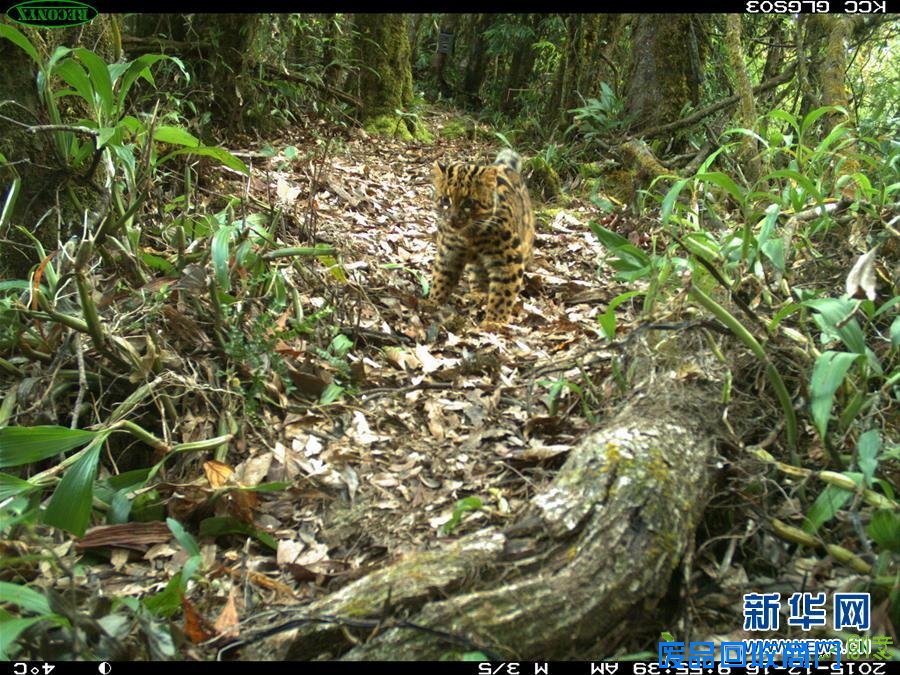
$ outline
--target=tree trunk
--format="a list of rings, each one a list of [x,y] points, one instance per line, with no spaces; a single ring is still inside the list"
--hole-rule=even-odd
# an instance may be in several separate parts
[[[554,82],[553,91],[548,109],[548,120],[565,127],[569,117],[568,110],[578,106],[577,78],[580,71],[583,55],[581,40],[582,33],[581,28],[584,17],[580,14],[573,14],[566,17],[566,27],[567,31],[563,57],[560,61]]]
[[[756,111],[750,79],[744,61],[741,43],[741,14],[727,14],[726,22],[725,44],[730,65],[735,75],[735,89],[740,98],[738,120],[745,129],[753,129],[756,122]],[[747,178],[751,183],[756,181],[761,175],[761,171],[756,138],[745,134],[741,140],[740,158]]]
[[[443,16],[440,24],[437,47],[435,53],[432,67],[440,89],[442,96],[448,99],[453,94],[450,86],[445,77],[445,68],[452,55],[453,43],[456,37],[456,29],[459,19],[460,14],[447,14]],[[441,39],[449,41],[446,45],[442,45]]]
[[[397,109],[404,109],[412,100],[412,76],[410,66],[410,47],[406,16],[401,14],[357,14],[355,18],[356,36],[354,40],[354,53],[358,61],[365,65],[359,69],[357,80],[358,96],[364,104],[360,112],[362,120],[369,120],[382,115],[393,115]]]
[[[636,363],[638,370],[653,373],[604,428],[586,437],[571,453],[550,487],[534,497],[524,518],[504,530],[488,529],[446,543],[440,549],[415,553],[302,608],[270,614],[270,624],[242,635],[252,646],[242,658],[311,659],[321,657],[352,659],[438,659],[454,649],[478,649],[499,658],[532,659],[588,658],[608,654],[631,630],[647,630],[649,610],[666,594],[672,574],[691,541],[711,491],[711,470],[715,452],[716,406],[720,389],[709,374],[719,371],[699,340],[665,349],[696,358],[688,378],[676,366],[654,373],[649,358]],[[323,617],[341,617],[335,622],[304,621],[298,617]],[[273,635],[275,642],[259,642],[260,637]]]
[[[463,82],[463,92],[469,105],[476,106],[480,104],[480,89],[485,79],[488,61],[487,42],[483,34],[490,26],[495,16],[491,14],[479,14],[474,27],[474,35],[468,55]]]
[[[849,117],[837,112],[827,113],[821,118],[827,134],[840,122],[844,121],[851,127],[855,125],[845,81],[847,44],[852,33],[853,18],[841,15],[812,16],[806,23],[805,40],[809,82],[805,92],[802,114],[806,115],[814,109],[823,106],[839,106],[845,109]],[[840,151],[846,158],[840,167],[840,172],[845,175],[853,174],[859,170],[859,164],[855,157],[856,147],[852,145],[842,147]],[[841,191],[845,198],[855,199],[855,181],[848,181]]]
[[[660,125],[676,120],[684,106],[696,98],[697,79],[694,75],[691,60],[691,16],[683,14],[676,15],[642,14],[635,21],[632,39],[632,64],[626,90],[626,112],[635,118],[637,128]]]
[[[769,44],[766,53],[766,59],[763,71],[762,80],[770,79],[779,74],[784,64],[785,54],[783,43],[786,39],[783,28],[783,19],[781,15],[766,17],[771,21],[769,29],[766,34]]]
[[[540,15],[531,15],[529,22],[529,30],[527,36],[515,46],[505,84],[503,97],[500,103],[500,108],[503,113],[509,116],[513,116],[522,108],[519,100],[521,91],[527,86],[532,74],[536,56],[533,46]]]

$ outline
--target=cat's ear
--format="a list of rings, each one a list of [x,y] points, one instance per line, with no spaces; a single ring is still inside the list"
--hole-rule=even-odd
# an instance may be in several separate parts
[[[442,179],[446,174],[447,166],[435,160],[432,170],[433,179],[435,180]]]

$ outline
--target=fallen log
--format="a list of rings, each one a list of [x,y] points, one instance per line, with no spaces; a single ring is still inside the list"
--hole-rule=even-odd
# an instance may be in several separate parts
[[[684,339],[670,338],[666,352],[681,355],[681,363],[662,369],[644,366],[648,376],[605,427],[586,436],[573,450],[549,488],[535,496],[522,519],[506,530],[488,529],[448,542],[437,550],[417,552],[376,571],[307,606],[268,614],[268,628],[244,633],[242,657],[293,660],[328,658],[385,660],[436,659],[477,649],[494,658],[523,659],[599,658],[610,655],[622,638],[635,628],[645,629],[694,535],[711,490],[720,389],[700,360],[706,353],[698,339],[689,347]],[[259,621],[248,620],[245,625],[261,626]]]

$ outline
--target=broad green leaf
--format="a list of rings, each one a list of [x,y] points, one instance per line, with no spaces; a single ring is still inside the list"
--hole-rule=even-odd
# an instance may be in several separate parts
[[[76,48],[75,53],[88,70],[94,92],[98,95],[102,107],[103,121],[112,122],[115,117],[112,84],[109,71],[106,63],[91,51],[83,48]]]
[[[780,207],[774,203],[769,205],[766,210],[766,215],[762,222],[762,226],[759,234],[757,238],[758,246],[762,247],[771,236],[775,228],[780,212]]]
[[[619,295],[610,302],[605,313],[602,315],[598,316],[598,321],[605,334],[608,339],[613,339],[615,335],[616,322],[615,309],[624,302],[638,295],[642,295],[646,292],[636,290],[623,293]]]
[[[128,522],[131,511],[132,503],[128,496],[129,490],[121,490],[115,494],[109,503],[109,509],[107,513],[107,524],[123,524]]]
[[[87,74],[84,68],[76,61],[72,59],[68,59],[57,66],[55,72],[68,84],[74,88],[78,95],[90,105],[94,111],[96,103],[94,99],[94,92]]]
[[[47,615],[52,613],[47,599],[45,595],[28,586],[8,582],[0,581],[0,595],[3,599],[3,602],[12,604],[18,607],[25,612],[42,615]]]
[[[14,643],[19,635],[26,629],[32,625],[40,621],[46,620],[46,616],[18,618],[18,617],[6,618],[0,621],[0,660],[9,660],[14,656],[9,650],[10,645]],[[4,27],[1,23],[0,30]]]
[[[853,494],[853,492],[828,484],[809,508],[802,529],[809,534],[814,534],[825,523],[831,520],[834,516]]]
[[[783,169],[770,172],[760,180],[766,181],[772,178],[786,178],[792,180],[803,188],[805,193],[815,198],[818,203],[822,203],[822,197],[811,180],[800,172],[790,169]]]
[[[861,328],[855,318],[849,318],[855,311],[856,304],[853,300],[833,298],[817,298],[804,301],[802,304],[815,310],[814,320],[822,331],[827,337],[840,339],[849,350],[857,354],[865,354],[866,349],[865,338]]]
[[[483,661],[489,661],[491,660],[487,655],[482,652],[478,651],[474,651],[470,652],[466,652],[462,654],[462,661],[474,661],[478,662]]]
[[[325,405],[332,403],[340,398],[340,396],[345,392],[345,388],[333,382],[328,384],[321,394],[319,401],[320,404]]]
[[[109,64],[108,71],[114,87],[121,76],[130,66],[132,62],[124,62],[122,63],[117,63]]]
[[[892,347],[895,348],[900,347],[900,316],[897,316],[893,321],[890,328],[890,332]]]
[[[332,340],[330,344],[330,349],[335,356],[342,357],[346,355],[353,346],[353,342],[347,336],[342,333],[338,333]]]
[[[243,162],[223,148],[204,146],[176,150],[159,160],[160,164],[176,156],[183,155],[199,155],[211,157],[216,160],[221,164],[246,175],[249,175],[249,169]]]
[[[849,131],[843,124],[839,124],[817,145],[814,151],[814,156],[818,156],[827,151],[832,144],[849,133]]]
[[[881,447],[881,436],[879,431],[875,429],[871,429],[861,434],[857,442],[858,458],[858,464],[867,484],[871,484],[874,473],[878,465],[878,453]]]
[[[900,552],[900,514],[889,510],[879,510],[873,514],[867,529],[867,533],[878,546],[896,554]]]
[[[859,355],[845,352],[825,351],[817,358],[810,381],[811,411],[815,425],[821,437],[825,437],[835,392],[841,384],[850,366],[858,359]]]
[[[884,313],[888,311],[900,302],[900,294],[892,298],[884,303],[876,309],[872,315],[873,317],[877,317]]]
[[[174,275],[176,272],[175,266],[166,259],[160,256],[146,252],[142,252],[141,257],[144,264],[151,268],[159,271],[166,275]]]
[[[768,148],[769,143],[757,133],[751,129],[743,128],[732,128],[723,132],[721,136],[736,135],[743,135],[754,139],[760,143],[764,147]]]
[[[743,190],[735,183],[733,179],[726,174],[721,172],[711,172],[696,175],[696,180],[707,183],[711,183],[718,186],[730,194],[741,207],[745,206],[745,198]]]
[[[185,146],[194,148],[200,146],[200,141],[194,136],[181,127],[162,125],[155,129],[154,134],[154,140],[175,145]]]
[[[54,51],[47,63],[46,68],[48,72],[53,73],[56,66],[62,59],[68,56],[72,52],[71,48],[60,46],[58,46]]]
[[[97,432],[84,430],[74,430],[59,426],[36,426],[32,427],[5,427],[0,430],[0,468],[22,465],[39,461],[84,445],[96,437]]]
[[[688,179],[680,179],[670,188],[663,200],[661,208],[661,221],[662,225],[666,225],[676,202],[677,198],[688,182]]]
[[[786,111],[778,109],[767,113],[769,117],[787,122],[799,135],[800,131],[800,128],[795,117]]]
[[[0,281],[0,292],[8,290],[16,290],[21,291],[31,289],[31,284],[24,280],[9,280],[7,281]]]
[[[728,143],[722,145],[708,156],[703,162],[698,169],[697,174],[708,172],[709,168],[713,163],[719,154],[737,145],[737,143]]]
[[[142,602],[149,611],[158,616],[165,617],[170,617],[182,609],[181,598],[182,600],[182,593],[181,586],[182,574],[180,571],[171,578],[164,589],[157,594],[143,598]]]
[[[137,78],[141,75],[152,83],[152,77],[150,74],[149,67],[159,61],[170,57],[159,54],[146,54],[130,62],[117,79],[120,83],[118,89],[118,93],[116,105],[116,109],[120,111],[124,110],[124,103],[132,85]],[[117,73],[118,69],[112,71]]]
[[[83,535],[90,520],[93,498],[93,483],[96,477],[97,467],[101,448],[108,433],[101,433],[92,443],[78,460],[67,469],[56,489],[43,515],[44,522],[79,536]]]
[[[778,271],[783,273],[785,268],[784,243],[782,239],[776,238],[765,242],[760,249],[763,254],[771,261],[773,265]]]
[[[6,38],[12,42],[25,52],[35,63],[38,67],[42,67],[42,61],[33,45],[27,37],[15,28],[4,23],[0,23],[0,37]]]
[[[178,521],[172,518],[167,518],[166,522],[170,530],[175,538],[188,553],[193,556],[198,556],[201,554],[199,546],[193,536],[188,533]]]
[[[590,222],[589,226],[604,247],[611,251],[616,248],[629,244],[628,239],[617,233],[610,230],[595,222]]]
[[[235,227],[231,226],[219,227],[214,236],[211,245],[211,256],[218,283],[220,288],[226,291],[230,289],[230,276],[229,272],[230,252],[230,242],[234,234]]]
[[[847,113],[846,110],[839,106],[823,106],[808,113],[802,120],[799,130],[800,136],[805,136],[806,133],[815,122],[821,117],[826,114],[835,112],[844,114],[846,117]]]
[[[689,252],[710,262],[718,261],[722,259],[722,254],[720,250],[720,244],[710,235],[704,231],[700,231],[690,233],[682,238],[682,241]]]
[[[0,502],[3,502],[11,498],[21,494],[27,494],[38,489],[38,487],[26,480],[4,473],[0,473]]]
[[[111,139],[115,137],[117,132],[119,131],[118,127],[101,127],[99,130],[99,135],[97,138],[97,147],[100,148],[104,147]]]

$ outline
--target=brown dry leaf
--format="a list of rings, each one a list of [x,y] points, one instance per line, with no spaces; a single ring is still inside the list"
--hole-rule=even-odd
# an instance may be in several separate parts
[[[434,438],[440,440],[445,438],[446,419],[444,415],[445,406],[441,401],[430,399],[425,402],[424,406],[428,416],[428,428]]]
[[[244,490],[236,489],[228,492],[224,497],[222,501],[228,514],[241,521],[247,523],[253,523],[253,513],[258,504],[258,498],[255,492]]]
[[[249,486],[254,486],[258,485],[266,478],[273,461],[273,454],[270,452],[264,452],[250,458],[236,467],[235,472],[235,476],[240,485]]]
[[[117,571],[121,571],[124,566],[128,561],[129,555],[129,551],[121,548],[116,548],[111,552],[110,561],[111,566]]]
[[[94,548],[105,546],[115,546],[142,551],[146,550],[148,544],[155,544],[167,541],[173,536],[165,522],[135,522],[123,524],[99,526],[90,529],[85,534],[75,545],[77,549]]]
[[[202,617],[194,606],[186,597],[183,597],[181,602],[184,614],[184,634],[195,644],[199,644],[208,640],[216,635],[216,631],[205,618]]]
[[[229,590],[228,598],[219,616],[214,623],[214,627],[217,633],[221,636],[229,638],[236,638],[240,635],[239,624],[239,619],[235,601],[234,587],[232,586]]]
[[[421,361],[414,355],[402,348],[401,347],[384,347],[384,354],[387,361],[392,365],[402,370],[414,370],[420,368],[422,365]]]
[[[228,465],[214,460],[208,460],[203,464],[204,471],[211,487],[218,489],[228,484],[231,478],[234,473],[234,469]]]

